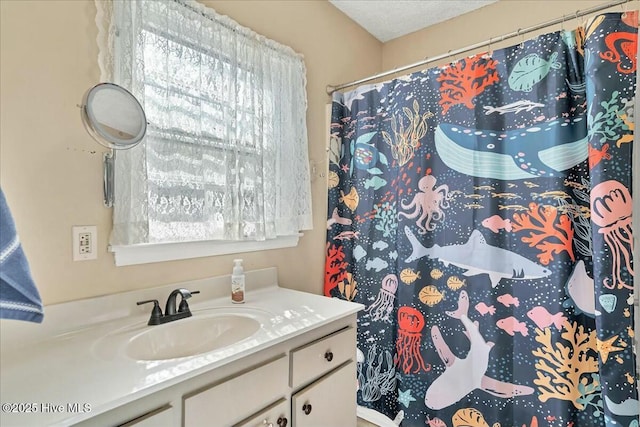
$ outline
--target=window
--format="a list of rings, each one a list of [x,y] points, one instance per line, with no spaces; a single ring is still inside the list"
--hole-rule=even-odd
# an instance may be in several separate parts
[[[111,240],[118,264],[118,249],[148,250],[150,245],[167,247],[184,244],[198,242],[190,247],[216,246],[213,252],[190,249],[204,256],[227,251],[224,247],[242,248],[242,242],[264,241],[271,248],[278,239],[296,237],[299,231],[311,228],[311,202],[306,127],[305,69],[303,59],[289,48],[264,38],[196,2],[186,0],[118,1],[98,1],[98,24],[107,21],[108,27],[98,35],[106,47],[101,49],[103,80],[111,80],[129,89],[142,104],[147,115],[148,131],[144,143],[133,149],[116,153],[114,224]],[[252,251],[262,246],[249,245]]]

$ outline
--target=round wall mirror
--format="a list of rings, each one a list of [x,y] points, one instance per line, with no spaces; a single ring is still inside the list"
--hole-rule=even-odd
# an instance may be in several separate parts
[[[88,132],[99,144],[112,149],[129,149],[137,145],[145,135],[147,126],[146,118],[143,108],[135,97],[128,91],[120,86],[110,83],[101,83],[89,89],[85,94],[81,107],[82,120]]]

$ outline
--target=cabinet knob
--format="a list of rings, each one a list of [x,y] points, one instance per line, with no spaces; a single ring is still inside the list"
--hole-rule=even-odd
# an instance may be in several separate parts
[[[327,351],[324,356],[327,361],[330,362],[333,360],[333,353],[331,351]]]
[[[288,421],[286,417],[279,417],[277,421],[277,423],[278,427],[286,427],[288,423]]]
[[[311,413],[312,409],[312,405],[307,403],[305,403],[302,408],[303,412],[307,415],[309,415]]]

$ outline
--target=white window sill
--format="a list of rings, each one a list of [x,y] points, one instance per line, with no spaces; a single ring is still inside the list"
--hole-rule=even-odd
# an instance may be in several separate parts
[[[110,246],[109,250],[114,253],[116,266],[124,266],[195,258],[276,249],[292,247],[297,246],[301,234],[292,236],[285,236],[263,241],[229,242],[211,241],[176,243],[156,244],[124,245]]]

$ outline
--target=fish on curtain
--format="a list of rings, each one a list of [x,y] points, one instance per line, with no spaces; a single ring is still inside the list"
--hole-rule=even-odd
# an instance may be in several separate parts
[[[328,296],[359,302],[367,306],[358,319],[358,402],[364,413],[376,413],[397,425],[442,427],[535,426],[565,427],[602,426],[638,427],[639,405],[633,323],[633,289],[631,173],[638,17],[636,12],[598,15],[583,28],[546,34],[509,48],[465,58],[450,64],[334,95],[329,150],[327,237],[324,292]]]

